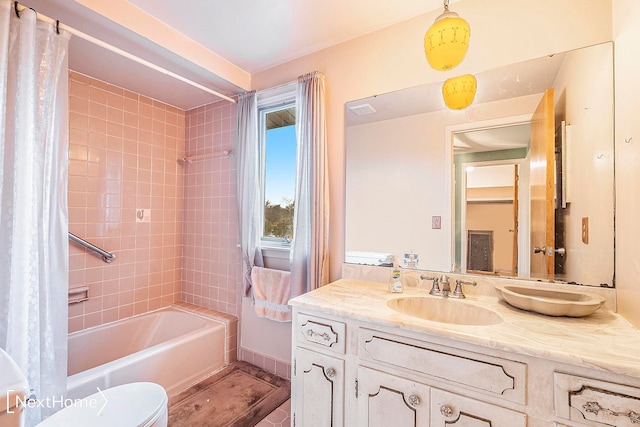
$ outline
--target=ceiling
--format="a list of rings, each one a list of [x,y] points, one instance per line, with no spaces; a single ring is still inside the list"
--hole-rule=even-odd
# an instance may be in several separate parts
[[[404,0],[400,2],[385,0],[324,0],[320,2],[285,0],[108,0],[49,0],[45,2],[34,0],[24,0],[20,3],[64,24],[227,96],[233,96],[250,89],[251,74],[429,12],[442,9],[442,0]],[[188,109],[221,99],[181,82],[163,73],[151,70],[75,36],[70,42],[69,63],[72,70],[94,77],[184,109]]]

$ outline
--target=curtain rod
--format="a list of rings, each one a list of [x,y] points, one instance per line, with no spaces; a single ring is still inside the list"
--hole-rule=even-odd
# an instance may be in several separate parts
[[[37,19],[53,24],[58,29],[63,29],[71,34],[110,51],[140,64],[190,85],[201,90],[236,104],[236,100],[175,73],[114,46],[87,34],[76,29],[37,12],[36,13]],[[21,11],[28,8],[21,5],[16,1],[13,5]]]

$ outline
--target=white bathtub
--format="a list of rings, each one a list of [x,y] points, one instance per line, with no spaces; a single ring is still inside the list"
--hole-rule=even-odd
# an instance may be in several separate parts
[[[69,334],[69,341],[67,397],[73,399],[85,397],[96,392],[98,386],[101,390],[130,382],[149,381],[162,385],[170,396],[224,366],[225,344],[225,327],[223,323],[175,308],[171,307]]]

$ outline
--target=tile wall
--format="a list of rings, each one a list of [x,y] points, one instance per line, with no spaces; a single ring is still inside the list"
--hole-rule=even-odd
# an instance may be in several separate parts
[[[226,101],[220,101],[193,109],[186,112],[186,135],[185,150],[187,156],[204,156],[185,165],[184,183],[185,205],[184,228],[184,253],[182,298],[185,302],[202,306],[239,317],[241,309],[240,278],[241,274],[240,251],[238,247],[238,219],[236,197],[236,158],[234,154],[224,155],[224,151],[231,151],[234,145],[236,129],[236,105]]]
[[[89,286],[89,301],[69,305],[69,328],[71,332],[163,307],[180,300],[181,285],[183,197],[183,167],[176,160],[184,156],[185,111],[71,71],[69,86],[70,98],[69,231],[117,255],[116,261],[107,265],[96,255],[70,242],[69,269],[69,288]],[[150,223],[136,222],[136,209],[151,209]]]

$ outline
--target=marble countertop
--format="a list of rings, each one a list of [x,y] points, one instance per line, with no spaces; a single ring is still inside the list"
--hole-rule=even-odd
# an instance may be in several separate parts
[[[593,314],[584,318],[550,317],[520,310],[511,306],[494,296],[482,295],[471,295],[461,302],[468,304],[476,304],[496,312],[505,320],[497,325],[481,326],[458,325],[425,320],[397,312],[386,306],[389,300],[401,297],[420,296],[431,298],[443,298],[430,296],[424,288],[406,287],[402,294],[389,292],[387,284],[342,279],[293,299],[288,303],[299,309],[306,308],[336,316],[345,317],[402,329],[514,353],[588,367],[593,367],[619,374],[640,377],[640,331],[618,314],[601,308]]]

